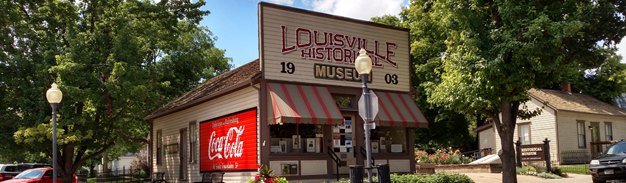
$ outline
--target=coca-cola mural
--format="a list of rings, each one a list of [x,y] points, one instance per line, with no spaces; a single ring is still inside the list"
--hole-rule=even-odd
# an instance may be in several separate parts
[[[200,172],[225,171],[243,171],[247,170],[254,171],[258,168],[257,164],[257,112],[256,108],[241,111],[217,118],[201,122],[200,125]]]

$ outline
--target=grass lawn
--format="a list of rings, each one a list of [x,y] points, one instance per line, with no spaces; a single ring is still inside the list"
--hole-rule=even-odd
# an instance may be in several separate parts
[[[584,174],[590,174],[589,169],[589,164],[583,164],[579,165],[566,165],[558,167],[563,171],[561,172],[567,173]]]

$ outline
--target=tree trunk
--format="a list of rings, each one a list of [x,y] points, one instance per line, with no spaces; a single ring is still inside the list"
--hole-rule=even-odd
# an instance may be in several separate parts
[[[502,152],[498,154],[502,162],[502,182],[505,183],[516,183],[517,181],[516,175],[515,152],[516,154],[515,149],[513,145],[513,133],[503,132],[504,133],[500,133],[500,136],[502,148]]]
[[[502,152],[497,152],[502,162],[502,183],[517,183],[515,157],[516,152],[513,143],[513,137],[516,125],[517,113],[519,109],[519,101],[512,101],[502,100],[501,107],[501,117],[496,113],[492,113],[492,117],[496,125],[497,130],[501,140]]]

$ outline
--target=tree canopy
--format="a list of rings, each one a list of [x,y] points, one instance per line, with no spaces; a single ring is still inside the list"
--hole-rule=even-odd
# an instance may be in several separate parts
[[[224,56],[225,51],[214,47],[215,39],[207,28],[197,25],[210,12],[199,9],[206,3],[202,0],[193,3],[189,0],[162,0],[156,4],[149,1],[95,0],[71,1],[55,0],[10,0],[0,2],[0,101],[0,138],[9,140],[0,144],[0,157],[8,159],[17,152],[43,153],[51,157],[51,110],[44,94],[55,78],[63,95],[58,116],[59,171],[66,183],[72,180],[70,175],[86,161],[112,147],[135,152],[146,139],[151,122],[142,120],[148,114],[198,85],[202,81],[227,71],[231,68],[230,59]]]
[[[564,82],[572,82],[573,76],[594,68],[601,67],[599,74],[622,66],[611,60],[616,45],[626,34],[624,14],[626,7],[623,1],[613,0],[544,1],[540,0],[514,1],[486,0],[412,0],[396,20],[389,17],[381,17],[381,21],[395,24],[411,29],[411,52],[414,60],[422,64],[416,66],[416,72],[425,69],[431,73],[420,77],[433,77],[428,81],[420,84],[426,91],[429,103],[464,114],[483,114],[494,119],[495,125],[502,142],[503,182],[516,182],[513,135],[517,119],[527,119],[541,113],[542,109],[528,109],[523,104],[529,100],[528,90],[532,88],[549,88]],[[607,81],[622,82],[621,74],[605,77],[601,74],[596,76]]]

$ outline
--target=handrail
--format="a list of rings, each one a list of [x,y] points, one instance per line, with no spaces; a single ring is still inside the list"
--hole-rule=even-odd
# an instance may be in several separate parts
[[[365,157],[367,157],[367,152],[365,148],[362,147],[364,146],[360,146],[361,152],[361,154]],[[374,161],[375,163],[375,161],[373,157],[371,159],[371,166],[374,167],[375,165]]]
[[[341,162],[340,158],[336,154],[332,148],[329,147],[331,146],[327,146],[327,151],[332,160],[336,163],[337,181],[339,181],[339,167],[341,167]]]

